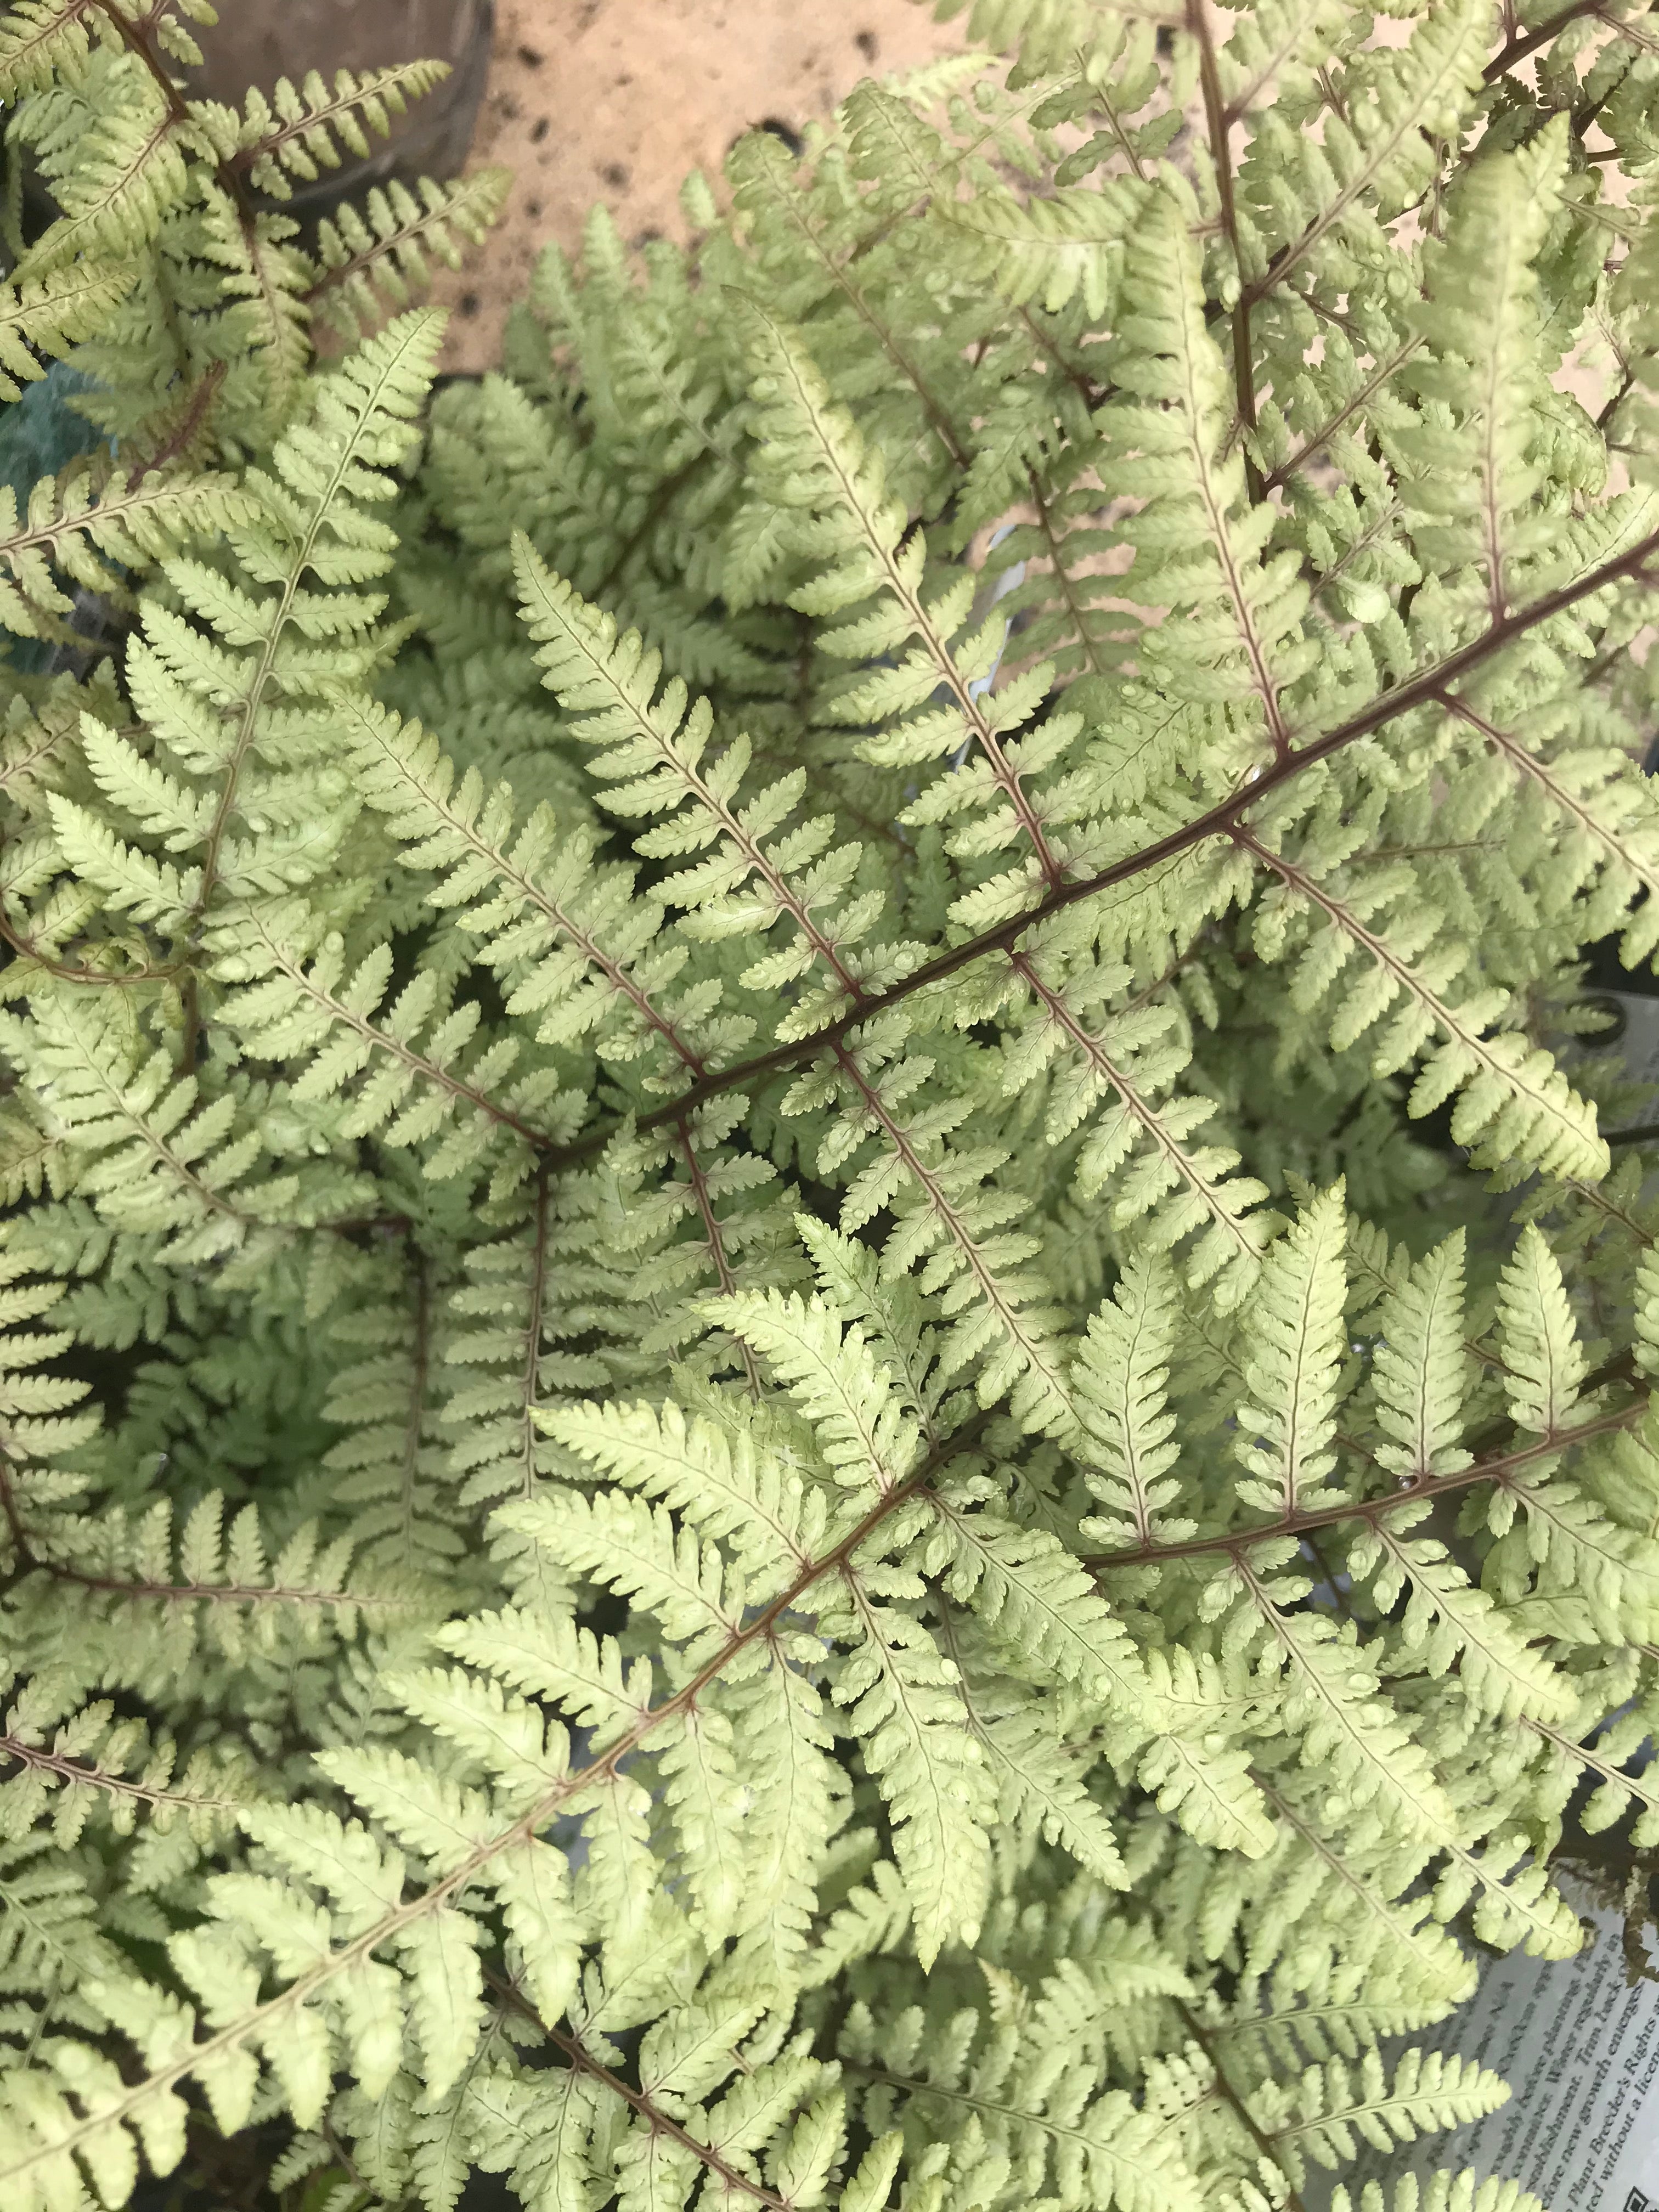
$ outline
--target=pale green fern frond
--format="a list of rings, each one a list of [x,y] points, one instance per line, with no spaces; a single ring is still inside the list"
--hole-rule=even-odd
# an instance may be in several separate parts
[[[936,1504],[941,1522],[940,1539],[924,1551],[931,1565],[945,1562],[948,1589],[959,1602],[969,1603],[995,1638],[1006,1644],[1018,1667],[1025,1656],[1042,1662],[1060,1681],[1079,1684],[1092,1705],[1136,1717],[1146,1710],[1146,1691],[1138,1656],[1120,1623],[1072,1556],[1047,1532],[963,1511],[947,1497]]]
[[[1380,1464],[1410,1483],[1458,1472],[1471,1458],[1460,1443],[1468,1367],[1464,1340],[1464,1240],[1461,1231],[1413,1267],[1380,1303],[1375,1314],[1379,1339],[1371,1369],[1380,1425],[1389,1438],[1376,1452]]]
[[[119,1645],[120,1661],[106,1670],[110,1679],[158,1697],[186,1685],[204,1665],[257,1667],[264,1656],[285,1654],[289,1662],[350,1639],[364,1619],[384,1624],[429,1616],[430,1601],[415,1581],[354,1560],[353,1538],[327,1540],[315,1522],[300,1524],[273,1550],[255,1507],[245,1504],[227,1518],[223,1496],[210,1492],[177,1522],[163,1500],[158,1510],[105,1510],[94,1547],[75,1543],[73,1501],[26,1483],[20,1495],[21,1566],[27,1577],[18,1620],[40,1668],[55,1678],[80,1679],[88,1626],[100,1622]]]
[[[670,1067],[695,1077],[720,1045],[740,1044],[750,1032],[743,1018],[718,1018],[719,986],[672,989],[687,965],[684,948],[661,940],[659,909],[629,899],[630,875],[614,865],[594,866],[593,841],[586,828],[561,840],[560,824],[544,805],[516,827],[513,793],[502,783],[488,791],[476,770],[460,776],[428,734],[367,702],[352,716],[351,738],[370,805],[390,817],[388,829],[405,848],[406,866],[444,875],[427,901],[442,909],[459,908],[462,929],[484,939],[480,958],[500,969],[510,988],[509,1012],[542,1012],[539,1042],[569,1044],[591,1035],[611,1060],[645,1059],[647,1081],[659,1088]]]
[[[23,0],[8,11],[0,36],[0,88],[8,98],[43,88],[59,72],[71,78],[78,73],[95,40],[113,44],[113,28],[95,0]]]
[[[1455,132],[1479,82],[1489,20],[1482,0],[1455,0],[1419,20],[1409,43],[1384,55],[1354,57],[1340,80],[1353,93],[1333,118],[1328,137],[1317,139],[1294,128],[1290,116],[1275,108],[1262,115],[1241,169],[1238,193],[1250,226],[1242,237],[1245,298],[1265,297],[1291,283],[1303,290],[1338,287],[1349,270],[1390,250],[1384,214],[1410,203],[1426,182],[1429,135]]]
[[[1458,2126],[1496,2109],[1507,2099],[1507,2086],[1492,2072],[1459,2057],[1412,2050],[1397,2062],[1391,2076],[1379,2052],[1366,2052],[1355,2075],[1340,2057],[1308,2069],[1294,2094],[1275,2086],[1252,2099],[1252,2115],[1298,2183],[1306,2172],[1309,2160],[1326,2166],[1340,2157],[1352,2157],[1358,2139],[1389,2151],[1431,2130]]]
[[[1330,1504],[1341,1494],[1326,1482],[1335,1463],[1332,1445],[1346,1340],[1344,1328],[1346,1218],[1340,1186],[1319,1198],[1269,1255],[1243,1325],[1242,1348],[1249,1399],[1239,1410],[1237,1455],[1249,1476],[1240,1491],[1243,1500],[1266,1514],[1287,1514]]]
[[[1087,1444],[1089,1489],[1107,1510],[1081,1524],[1087,1540],[1176,1541],[1194,1533],[1195,1524],[1166,1511],[1180,1497],[1180,1484],[1173,1474],[1180,1453],[1166,1395],[1170,1363],[1179,1310],[1167,1264],[1140,1260],[1127,1267],[1112,1298],[1093,1316],[1076,1359],[1074,1389]]]
[[[1243,456],[1225,451],[1231,404],[1224,359],[1206,326],[1198,258],[1176,204],[1161,198],[1137,226],[1126,258],[1123,332],[1132,355],[1119,374],[1137,401],[1109,415],[1108,485],[1146,502],[1121,533],[1136,551],[1129,586],[1142,605],[1180,610],[1179,622],[1148,629],[1139,654],[1164,698],[1229,704],[1235,719],[1223,765],[1236,775],[1261,757],[1284,754],[1291,741],[1295,710],[1286,695],[1314,665],[1318,649],[1302,629],[1308,594],[1294,557],[1283,552],[1264,558],[1272,526],[1269,509],[1247,509]]]
[[[1347,1553],[1347,1569],[1356,1588],[1364,1584],[1380,1611],[1392,1613],[1402,1592],[1410,1592],[1401,1621],[1402,1642],[1414,1661],[1437,1676],[1456,1662],[1458,1686],[1478,1709],[1513,1719],[1521,1711],[1549,1718],[1561,1716],[1572,1696],[1560,1671],[1528,1643],[1521,1626],[1484,1590],[1474,1585],[1442,1543],[1432,1536],[1410,1536],[1407,1530],[1428,1511],[1426,1504],[1401,1509],[1369,1528]]]
[[[1055,1145],[1083,1132],[1074,1169],[1079,1196],[1088,1204],[1109,1193],[1111,1223],[1130,1250],[1182,1247],[1188,1281],[1212,1284],[1218,1304],[1237,1304],[1251,1285],[1277,1218],[1252,1211],[1268,1194],[1266,1184],[1238,1170],[1240,1154],[1224,1143],[1194,1141],[1218,1111],[1216,1101],[1173,1088],[1190,1065],[1192,1033],[1167,994],[1129,991],[1130,971],[1090,958],[1090,947],[1068,948],[1065,924],[1054,924],[1037,947],[1012,956],[1002,992],[988,976],[970,1006],[981,1016],[1002,1000],[1013,1021],[1005,1049],[1005,1088],[1012,1094],[1041,1082],[1046,1092],[1045,1135]]]
[[[908,812],[915,822],[959,817],[968,809],[981,817],[951,833],[964,854],[1024,848],[1021,863],[998,883],[1002,912],[1018,912],[1040,881],[1056,882],[1069,853],[1053,842],[1024,781],[1054,765],[1077,732],[1073,717],[1054,715],[1014,742],[1004,742],[1044,696],[1050,670],[1030,670],[1006,691],[987,697],[980,688],[995,658],[1003,625],[994,611],[963,636],[974,596],[972,576],[957,574],[925,596],[926,542],[920,534],[904,538],[904,519],[886,489],[880,465],[794,336],[757,310],[755,323],[765,486],[791,514],[797,550],[814,565],[811,579],[791,594],[791,604],[817,617],[846,613],[873,598],[874,608],[822,636],[823,650],[868,664],[907,645],[903,657],[852,683],[836,703],[836,717],[857,724],[891,722],[891,729],[860,744],[860,757],[876,765],[920,765],[970,744],[978,757],[972,765],[933,778]]]
[[[1085,1763],[1066,1735],[1054,1702],[997,1681],[994,1662],[981,1669],[971,1663],[966,1630],[947,1636],[946,1649],[963,1674],[963,1706],[997,1794],[1000,1815],[1027,1839],[1038,1835],[1061,1849],[1093,1880],[1116,1889],[1127,1883],[1122,1856],[1110,1819],[1089,1789]]]
[[[526,542],[514,546],[520,595],[545,681],[578,720],[573,732],[580,741],[608,748],[593,763],[593,774],[610,786],[605,802],[616,812],[667,817],[635,840],[635,849],[650,861],[707,854],[662,879],[659,894],[684,910],[680,930],[699,941],[762,935],[781,919],[793,924],[793,942],[750,963],[739,979],[750,989],[774,991],[810,975],[817,988],[803,994],[780,1036],[799,1034],[902,976],[916,959],[915,947],[862,943],[880,917],[882,901],[856,889],[861,848],[855,843],[829,853],[833,817],[788,823],[803,799],[805,778],[799,774],[758,791],[741,807],[736,804],[750,753],[742,738],[714,758],[708,753],[713,717],[701,702],[688,710],[684,686],[672,681],[658,696],[660,663],[633,633],[619,639],[611,618],[590,608],[561,580],[549,575]]]
[[[289,196],[291,178],[311,183],[323,170],[338,168],[345,153],[364,160],[373,152],[370,133],[384,139],[390,132],[392,118],[405,112],[408,100],[429,92],[449,71],[442,63],[417,60],[362,72],[337,69],[330,83],[314,69],[298,85],[280,77],[269,96],[253,89],[247,94],[235,137],[234,166],[246,172],[251,184],[280,199]]]
[[[1133,181],[1114,179],[1100,190],[1063,186],[1053,198],[1021,202],[1010,193],[943,204],[939,215],[979,241],[983,270],[1016,307],[1035,300],[1050,313],[1060,311],[1079,295],[1091,320],[1103,322],[1115,294],[1124,248],[1147,207],[1147,194]]]
[[[246,526],[257,510],[248,495],[226,477],[111,472],[89,461],[73,464],[59,477],[40,478],[29,494],[27,512],[20,516],[12,489],[0,485],[0,556],[9,574],[0,591],[0,622],[15,635],[58,637],[68,635],[64,621],[74,605],[58,575],[92,592],[121,595],[125,589],[122,572],[144,568],[188,541]]]
[[[444,1348],[439,1290],[423,1253],[393,1249],[358,1268],[349,1309],[333,1314],[330,1328],[343,1358],[334,1376],[323,1413],[343,1431],[323,1460],[337,1504],[349,1510],[356,1537],[374,1567],[413,1578],[453,1572],[463,1544],[455,1527],[454,1487],[439,1428],[438,1387]]]
[[[1288,893],[1267,907],[1256,944],[1277,957],[1289,942],[1304,948],[1293,987],[1298,1004],[1311,1009],[1352,962],[1364,963],[1333,1018],[1330,1040],[1339,1050],[1352,1043],[1398,1006],[1375,1048],[1372,1066],[1377,1075],[1394,1073],[1432,1046],[1410,1094],[1413,1112],[1425,1114],[1461,1091],[1452,1125],[1460,1142],[1481,1142],[1530,1158],[1545,1170],[1598,1181],[1609,1159],[1591,1106],[1577,1096],[1553,1058],[1515,1029],[1496,1027],[1508,1010],[1508,994],[1492,988],[1456,994],[1451,986],[1470,962],[1471,947],[1440,932],[1441,915],[1417,900],[1415,884],[1401,873],[1378,871],[1358,880],[1326,869],[1312,838],[1297,860],[1248,831],[1240,841]]]
[[[532,1069],[514,1076],[521,1046],[511,1034],[479,1039],[480,1011],[475,1000],[446,1005],[443,979],[431,969],[416,977],[382,1011],[390,978],[390,947],[347,977],[340,940],[307,947],[308,916],[293,904],[247,909],[220,925],[215,938],[220,980],[244,984],[221,1008],[221,1018],[252,1054],[270,1062],[308,1059],[292,1093],[297,1101],[330,1098],[365,1072],[368,1079],[356,1087],[338,1126],[348,1138],[377,1133],[392,1147],[422,1146],[424,1173],[440,1181],[493,1164],[498,1194],[527,1173],[535,1151],[574,1133],[574,1099],[565,1098],[562,1130],[555,1071]],[[551,1114],[553,1127],[537,1127]]]
[[[422,178],[416,192],[395,179],[370,191],[361,212],[348,202],[320,222],[302,303],[317,317],[346,339],[355,340],[428,286],[432,260],[449,268],[459,265],[463,241],[477,245],[496,217],[511,179],[508,171],[484,167],[447,185]]]
[[[263,1224],[278,1220],[300,1188],[291,1178],[249,1183],[264,1146],[257,1131],[246,1127],[234,1091],[205,1098],[195,1077],[179,1078],[165,1050],[144,1051],[108,998],[39,1000],[28,1032],[14,1039],[75,1164],[74,1181],[112,1223],[136,1231],[164,1232],[169,1255],[178,1265],[238,1250],[252,1236],[257,1247],[270,1241]]]
[[[923,1287],[951,1291],[943,1309],[952,1322],[939,1352],[942,1369],[951,1376],[979,1358],[981,1403],[1012,1389],[1016,1413],[1033,1426],[1068,1433],[1075,1423],[1057,1330],[1063,1316],[1046,1280],[1027,1264],[1041,1249],[1036,1239],[1006,1225],[1022,1210],[1018,1200],[986,1190],[987,1178],[1006,1156],[988,1147],[951,1147],[945,1136],[968,1118],[968,1100],[947,1098],[917,1112],[908,1097],[932,1071],[932,1060],[918,1054],[895,1053],[890,1034],[866,1026],[857,1049],[839,1048],[830,1064],[795,1080],[781,1103],[789,1117],[835,1103],[840,1110],[817,1152],[818,1176],[852,1171],[838,1224],[844,1234],[856,1233],[884,1206],[897,1217],[882,1261],[890,1273],[921,1263]]]
[[[1567,1425],[1587,1369],[1559,1267],[1544,1237],[1535,1225],[1528,1224],[1499,1283],[1500,1346],[1509,1380],[1510,1410],[1518,1426],[1538,1435],[1553,1436]]]
[[[1557,1869],[1650,1848],[1659,1610],[1659,1236],[1651,1085],[1585,980],[1654,951],[1659,868],[1646,776],[1656,570],[1653,80],[1637,15],[1408,4],[1399,38],[1344,0],[975,0],[981,51],[859,91],[799,144],[752,132],[681,201],[690,243],[629,242],[604,212],[541,262],[485,375],[435,379],[441,319],[386,313],[494,212],[500,176],[380,191],[307,237],[282,201],[376,143],[431,66],[297,80],[223,106],[191,96],[208,0],[25,0],[0,20],[9,155],[0,376],[17,510],[0,516],[0,1500],[9,1705],[0,1752],[0,2180],[20,2212],[260,2185],[316,2212],[454,2211],[485,2173],[532,2207],[669,2212],[694,2200],[782,2212],[1286,2212],[1340,2173],[1365,2212],[1524,2212],[1518,2185],[1357,2178],[1495,2103],[1455,2020],[1491,1951],[1571,1961],[1585,1933]]]
[[[143,1721],[116,1718],[112,1701],[106,1698],[78,1707],[73,1684],[62,1676],[38,1675],[11,1691],[0,1744],[0,1759],[14,1770],[0,1787],[0,1833],[20,1841],[35,1828],[47,1831],[61,1849],[73,1847],[90,1820],[118,1835],[130,1834],[140,1820],[158,1836],[181,1823],[198,1845],[233,1831],[241,1810],[246,1782],[237,1754],[204,1748],[184,1759],[165,1737],[152,1742]]]
[[[854,2008],[842,2033],[843,2063],[873,2129],[903,2113],[960,2147],[942,2166],[961,2187],[944,2198],[948,2204],[967,2203],[989,2178],[979,2164],[1006,2177],[1031,2200],[1075,2207],[1104,2202],[1132,2212],[1152,2212],[1158,2204],[1194,2212],[1202,2201],[1200,2184],[1182,2156],[1176,2135],[1134,2106],[1124,2090],[1104,2088],[1099,2044],[1090,2035],[1055,2039],[1056,2022],[1041,2000],[1023,2034],[1012,2023],[982,2033],[977,2013],[961,2022],[956,2037],[943,2041],[927,2037],[927,2022],[919,2007],[879,2029],[866,2008]]]
[[[61,1329],[29,1327],[63,1302],[66,1285],[46,1275],[24,1250],[0,1249],[0,1446],[15,1480],[34,1462],[51,1461],[87,1442],[99,1425],[93,1408],[74,1412],[91,1394],[85,1380],[51,1370],[73,1339]]]
[[[1228,1577],[1243,1587],[1236,1606],[1238,1637],[1264,1647],[1264,1661],[1283,1678],[1285,1722],[1308,1767],[1323,1772],[1329,1790],[1350,1812],[1379,1802],[1397,1833],[1429,1837],[1454,1825],[1453,1808],[1426,1755],[1390,1702],[1382,1697],[1351,1626],[1338,1626],[1325,1615],[1297,1609],[1296,1600],[1305,1592],[1305,1578],[1281,1570],[1276,1574],[1258,1549],[1249,1560],[1238,1559]]]
[[[61,212],[29,248],[14,274],[14,282],[30,283],[84,257],[108,261],[139,254],[154,241],[167,216],[185,198],[191,186],[186,157],[198,149],[195,133],[136,57],[125,52],[102,58],[97,74],[99,96],[76,141],[72,162],[56,147],[49,167]],[[33,135],[33,120],[26,112],[25,136]]]
[[[131,277],[118,263],[85,259],[66,270],[54,270],[42,276],[0,287],[0,399],[16,401],[21,396],[21,383],[39,380],[46,372],[36,355],[40,352],[60,356],[95,331],[127,290]]]
[[[1478,2179],[1467,2172],[1455,2175],[1443,2172],[1431,2174],[1425,2182],[1409,2175],[1389,2184],[1367,2182],[1356,2197],[1344,2185],[1338,2185],[1333,2195],[1333,2212],[1547,2212],[1540,2199],[1511,2180],[1498,2177]]]
[[[1393,441],[1406,464],[1401,491],[1418,516],[1413,538],[1437,569],[1480,567],[1493,614],[1499,617],[1516,597],[1528,560],[1550,541],[1550,522],[1534,506],[1542,472],[1528,460],[1536,434],[1535,367],[1540,320],[1537,280],[1531,266],[1544,241],[1558,200],[1567,155],[1565,133],[1553,126],[1522,154],[1476,166],[1449,219],[1444,243],[1428,270],[1429,303],[1419,325],[1431,351],[1412,363],[1409,380],[1429,404],[1420,428],[1397,431]]]
[[[817,1300],[783,1299],[751,1293],[712,1302],[705,1310],[744,1339],[790,1389],[817,1433],[820,1449],[842,1484],[853,1491],[872,1486],[878,1495],[887,1496],[907,1480],[920,1455],[919,1426],[892,1395],[889,1376],[871,1356],[872,1348],[857,1328],[843,1331],[832,1310]]]
[[[931,1966],[944,1945],[975,1940],[988,1899],[991,1869],[988,1830],[994,1804],[988,1772],[976,1741],[963,1728],[957,1670],[940,1656],[933,1638],[904,1611],[878,1601],[857,1581],[849,1581],[842,1601],[828,1609],[824,1625],[848,1642],[851,1654],[833,1692],[866,1746],[866,1753],[894,1822],[894,1853],[909,1900],[918,1952],[924,1966]]]

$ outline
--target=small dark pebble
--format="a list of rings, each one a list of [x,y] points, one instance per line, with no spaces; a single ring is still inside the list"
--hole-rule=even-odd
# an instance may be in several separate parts
[[[517,49],[517,58],[526,68],[538,69],[543,65],[544,58],[540,52],[526,45],[520,45]]]
[[[630,181],[630,172],[626,166],[618,161],[605,165],[600,173],[604,180],[614,188],[619,190],[625,188]]]
[[[875,33],[866,29],[858,32],[854,37],[854,44],[866,60],[874,61],[878,52],[878,42]]]
[[[537,121],[531,131],[530,137],[532,143],[540,143],[547,137],[550,128],[549,118],[544,117]]]
[[[478,312],[480,304],[478,295],[471,290],[461,295],[459,303],[459,311],[463,317],[469,319],[476,316]]]

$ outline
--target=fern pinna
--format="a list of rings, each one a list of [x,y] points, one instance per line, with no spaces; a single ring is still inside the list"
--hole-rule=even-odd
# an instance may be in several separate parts
[[[114,2204],[176,2172],[197,2200],[452,2212],[475,2172],[539,2212],[682,2207],[1307,2212],[1319,2168],[1347,2212],[1523,2212],[1516,2182],[1389,2175],[1399,2147],[1492,2109],[1504,2084],[1411,2040],[1470,1996],[1483,1952],[1582,1948],[1572,1839],[1613,1827],[1638,1900],[1659,1820],[1645,1747],[1659,1698],[1659,1213],[1647,1188],[1653,1112],[1580,988],[1588,946],[1645,967],[1659,939],[1659,814],[1644,773],[1659,532],[1659,40],[1643,7],[1308,0],[975,0],[960,58],[855,93],[797,159],[763,132],[684,193],[691,243],[629,253],[596,214],[578,262],[548,249],[490,376],[434,386],[442,322],[410,289],[494,210],[499,178],[405,191],[302,236],[282,199],[434,81],[425,66],[201,102],[187,78],[205,0],[21,0],[0,24],[9,143],[59,210],[30,233],[12,197],[0,364],[12,402],[60,356],[97,445],[3,510],[3,1281],[0,2178],[28,2212]]]

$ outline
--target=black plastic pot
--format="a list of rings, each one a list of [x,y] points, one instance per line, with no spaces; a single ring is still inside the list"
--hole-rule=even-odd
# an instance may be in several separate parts
[[[290,0],[285,6],[257,0],[228,0],[217,25],[191,27],[204,56],[201,67],[181,72],[187,92],[241,110],[246,90],[255,87],[269,95],[281,77],[299,84],[314,70],[331,89],[341,68],[357,73],[418,58],[446,62],[450,76],[396,117],[386,140],[373,137],[368,159],[348,159],[307,183],[295,179],[282,208],[308,227],[346,199],[394,177],[408,184],[424,175],[443,179],[459,173],[466,160],[488,74],[494,25],[494,0]],[[30,161],[24,161],[21,180],[24,239],[32,241],[55,219],[58,210]]]
[[[192,30],[204,56],[203,67],[187,73],[187,90],[238,108],[249,86],[269,92],[282,76],[299,84],[313,70],[331,86],[340,68],[357,73],[419,58],[446,62],[452,73],[441,85],[410,106],[367,160],[349,161],[307,184],[296,180],[285,209],[304,221],[326,214],[333,205],[393,176],[407,182],[424,174],[442,179],[460,171],[468,153],[489,68],[493,27],[494,0],[244,0],[223,8],[218,25]]]

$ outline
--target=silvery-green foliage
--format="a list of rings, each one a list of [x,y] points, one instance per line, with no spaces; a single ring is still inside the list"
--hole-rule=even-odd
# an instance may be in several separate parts
[[[1504,2085],[1411,2039],[1469,1997],[1483,1950],[1571,1958],[1583,1930],[1554,1867],[1568,1818],[1639,1856],[1659,1837],[1648,1741],[1659,1704],[1659,1273],[1644,1094],[1595,1042],[1583,949],[1649,963],[1659,938],[1659,811],[1646,775],[1659,521],[1659,51],[1639,8],[1308,1],[974,0],[975,53],[857,92],[796,157],[758,133],[683,199],[693,243],[629,254],[596,215],[578,262],[545,253],[492,377],[433,387],[442,320],[404,295],[494,203],[493,179],[374,199],[304,243],[280,203],[432,81],[423,67],[204,104],[180,88],[204,0],[21,0],[0,22],[9,131],[59,207],[0,294],[0,392],[66,356],[106,446],[5,512],[0,847],[0,2180],[20,2212],[121,2204],[145,2172],[351,2212],[375,2202],[451,2212],[476,2171],[539,2212],[749,2204],[858,2212],[1285,2212],[1310,2181],[1490,2111]],[[1345,2179],[1334,2202],[1366,2212],[1525,2212],[1524,2191],[1457,2172]],[[76,649],[88,593],[118,628],[108,654]]]

